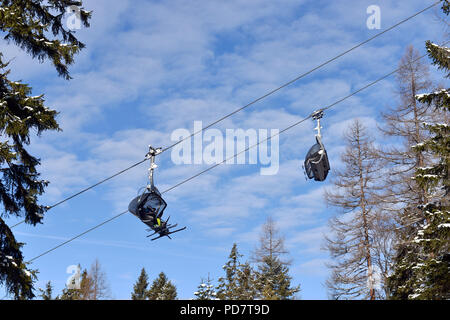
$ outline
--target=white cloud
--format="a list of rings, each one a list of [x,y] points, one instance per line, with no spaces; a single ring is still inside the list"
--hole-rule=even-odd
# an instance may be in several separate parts
[[[314,276],[320,276],[324,277],[328,275],[328,270],[326,266],[330,259],[318,258],[317,259],[313,259],[300,264],[293,270],[293,273],[301,275]]]
[[[295,233],[295,235],[287,239],[287,245],[289,249],[298,248],[294,254],[311,254],[315,255],[320,254],[321,250],[322,242],[326,233],[330,232],[327,226],[322,225],[317,227],[312,228],[303,230]]]

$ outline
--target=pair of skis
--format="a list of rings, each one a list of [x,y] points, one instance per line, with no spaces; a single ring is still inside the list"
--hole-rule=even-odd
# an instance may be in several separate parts
[[[166,233],[160,233],[159,236],[156,237],[151,239],[153,241],[163,237],[166,236],[170,239],[173,239],[170,236],[171,234],[182,231],[186,229],[186,227],[185,227],[172,231],[170,231]],[[153,234],[146,236],[149,237],[154,235],[159,232],[154,232]]]
[[[178,224],[169,225],[167,224],[170,218],[170,216],[165,223],[164,227],[161,228],[161,230],[148,229],[148,231],[155,231],[151,234],[146,236],[149,237],[156,235],[154,234],[158,234],[160,235],[156,237],[151,239],[153,241],[165,236],[166,236],[170,239],[172,239],[170,236],[171,234],[182,231],[186,229],[186,227],[180,228],[171,232],[170,229],[177,227]]]

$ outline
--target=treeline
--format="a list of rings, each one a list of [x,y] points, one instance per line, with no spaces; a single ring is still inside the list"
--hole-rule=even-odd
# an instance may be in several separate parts
[[[38,297],[42,300],[108,300],[113,299],[111,292],[110,286],[106,278],[106,274],[101,268],[99,261],[96,259],[89,270],[85,269],[79,274],[75,274],[59,295],[54,296],[54,288],[49,280],[46,284],[45,289],[39,289],[40,293]],[[162,271],[148,290],[148,276],[143,268],[138,280],[136,284],[131,298],[134,300],[173,300],[177,298],[177,293],[176,288]],[[78,266],[80,271],[82,266]]]
[[[233,244],[228,260],[223,267],[223,276],[219,278],[215,284],[208,274],[207,278],[203,279],[194,293],[195,299],[202,300],[222,300],[285,299],[292,299],[297,298],[296,294],[300,291],[300,286],[292,286],[289,271],[290,261],[283,259],[287,252],[284,245],[284,239],[280,236],[273,220],[269,218],[263,226],[258,248],[252,254],[250,261],[243,261],[243,255],[239,253],[237,243]],[[132,300],[166,300],[177,299],[176,288],[169,282],[163,272],[153,283],[149,290],[148,276],[144,268],[135,284],[131,296]]]
[[[164,272],[160,272],[159,276],[153,281],[152,285],[148,288],[149,285],[148,278],[145,268],[142,268],[140,275],[138,279],[133,288],[133,291],[131,295],[131,300],[173,300],[177,299],[177,291],[176,287],[167,277]]]
[[[263,226],[259,239],[258,245],[247,260],[243,261],[243,255],[239,253],[237,243],[233,244],[228,260],[223,267],[224,275],[217,280],[217,284],[213,284],[209,276],[206,279],[202,279],[197,290],[194,294],[198,300],[211,300],[215,299],[226,300],[252,300],[256,299],[273,300],[280,300],[295,299],[299,298],[300,285],[292,285],[292,278],[289,274],[289,268],[291,261],[286,259],[287,251],[284,244],[284,239],[280,234],[274,221],[269,217]]]
[[[275,300],[296,299],[300,290],[300,285],[292,286],[292,278],[289,274],[289,266],[292,262],[284,257],[288,254],[284,244],[284,239],[280,234],[273,220],[269,217],[262,227],[258,246],[252,253],[249,261],[243,261],[243,255],[239,253],[237,243],[233,244],[231,251],[223,268],[223,276],[218,279],[215,285],[209,275],[206,279],[202,279],[197,290],[193,294],[194,299],[203,300],[251,300],[256,299]],[[45,300],[89,300],[112,299],[111,291],[104,272],[98,260],[94,261],[89,270],[79,268],[81,274],[75,274],[59,295],[54,296],[54,289],[50,281],[46,284],[45,289],[40,289],[40,294],[38,298]],[[178,298],[177,288],[168,278],[164,272],[160,272],[157,278],[150,283],[147,271],[143,267],[134,285],[130,296],[131,300],[174,300]]]
[[[385,113],[381,114],[382,122],[378,129],[388,142],[377,142],[360,120],[353,120],[344,137],[347,150],[340,156],[344,168],[335,171],[332,186],[325,194],[327,205],[341,209],[329,222],[330,233],[325,240],[325,247],[331,255],[330,274],[327,284],[331,299],[450,299],[450,293],[450,206],[450,182],[449,178],[450,166],[450,92],[439,85],[433,85],[429,78],[429,65],[421,59],[417,50],[410,46],[401,60],[396,78],[396,92],[398,102]],[[450,50],[427,41],[426,46],[431,62],[445,73],[445,79],[450,76]]]

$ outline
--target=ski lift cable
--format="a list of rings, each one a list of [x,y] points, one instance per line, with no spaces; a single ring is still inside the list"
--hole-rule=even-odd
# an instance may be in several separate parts
[[[144,159],[132,165],[127,168],[120,171],[111,176],[96,183],[64,199],[50,206],[46,206],[46,210],[49,210],[65,202],[70,200],[75,197],[80,195],[85,192],[86,192],[103,183],[135,167],[141,164],[146,161],[147,161],[147,158]],[[25,220],[23,220],[10,227],[12,229],[25,222]]]
[[[119,214],[89,229],[75,236],[48,250],[40,254],[27,262],[28,263],[30,263],[39,258],[69,243],[98,228],[115,219],[124,214],[128,212],[128,210],[124,211]]]
[[[317,112],[328,110],[348,99],[380,82],[390,76],[398,72],[401,68],[398,68],[393,71],[366,85],[344,97],[321,109],[315,111],[308,116],[296,122],[263,140],[262,140],[257,143],[252,145],[217,164],[211,166],[163,191],[161,194],[164,194],[190,181],[230,160],[235,158],[239,155],[255,147],[264,142],[269,141],[273,138],[295,127],[309,119],[312,119]],[[100,227],[114,220],[129,212],[126,210],[109,219],[71,238],[29,260],[30,263],[41,257],[63,246]],[[412,61],[414,62],[423,58],[428,55],[426,53]],[[445,45],[450,41],[446,41],[441,46]]]
[[[203,174],[228,161],[233,159],[239,155],[246,152],[264,142],[269,141],[273,138],[287,131],[309,119],[313,118],[317,112],[322,112],[328,110],[337,105],[359,93],[371,87],[392,75],[398,72],[401,68],[398,68],[393,71],[364,86],[359,89],[336,101],[329,105],[314,112],[307,117],[302,119],[272,135],[267,138],[262,140],[257,143],[252,145],[228,158],[202,171],[191,177],[186,179],[179,183],[160,193],[165,193]],[[424,58],[428,54],[424,54],[413,61],[414,62]],[[448,41],[443,44],[444,46]]]
[[[211,123],[205,127],[180,140],[166,148],[161,151],[164,152],[172,148],[186,140],[189,139],[222,121],[243,110],[262,100],[286,87],[296,82],[301,79],[347,54],[369,42],[386,33],[394,29],[404,23],[410,20],[424,12],[432,8],[442,2],[444,0],[440,0],[395,24],[347,50],[332,58],[324,62],[310,70],[304,73],[273,90],[260,97],[228,114],[217,120]]]
[[[274,89],[260,97],[228,114],[186,137],[167,147],[162,149],[160,153],[167,151],[186,140],[204,131],[220,122],[249,107],[301,79],[347,54],[388,32],[419,15],[434,7],[444,0],[440,0],[406,18],[386,29],[332,58],[324,62],[310,70],[300,75],[275,89]],[[105,179],[98,182],[93,185],[82,190],[64,199],[53,205],[45,207],[47,210],[51,209],[75,197],[80,195],[89,190],[131,169],[148,160],[147,158]],[[24,220],[10,227],[11,229],[25,222]]]

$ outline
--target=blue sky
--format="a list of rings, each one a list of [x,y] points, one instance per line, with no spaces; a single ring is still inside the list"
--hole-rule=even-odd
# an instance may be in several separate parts
[[[70,69],[73,80],[68,82],[58,77],[50,62],[39,64],[14,46],[0,42],[6,60],[13,58],[11,79],[30,83],[36,96],[44,92],[47,105],[60,112],[58,119],[63,131],[32,138],[31,153],[41,159],[42,178],[51,182],[40,203],[52,204],[142,159],[149,145],[166,147],[172,144],[171,133],[178,128],[192,129],[195,120],[206,125],[433,3],[435,1],[328,1],[288,0],[178,1],[84,0],[84,8],[94,11],[90,29],[77,30],[77,37],[87,45]],[[31,267],[39,270],[38,288],[50,280],[59,294],[69,276],[66,272],[68,266],[79,263],[86,268],[98,257],[110,283],[113,299],[128,299],[141,268],[145,267],[152,280],[163,270],[177,287],[180,298],[191,299],[201,279],[209,274],[214,280],[222,275],[222,267],[234,242],[247,259],[256,245],[261,227],[267,217],[272,216],[283,234],[293,262],[290,270],[294,284],[301,284],[301,299],[326,299],[327,252],[320,250],[324,235],[328,232],[327,220],[338,211],[323,204],[323,190],[330,186],[333,173],[324,184],[305,180],[301,167],[304,156],[314,141],[314,123],[309,121],[280,135],[280,169],[276,176],[262,176],[258,165],[223,165],[166,194],[166,214],[189,229],[169,239],[151,243],[146,236],[145,226],[130,213],[35,261]],[[412,44],[423,54],[425,40],[441,41],[444,27],[435,17],[438,11],[432,9],[279,92],[215,126],[223,132],[229,128],[282,129],[396,68],[407,46]],[[65,240],[125,210],[139,188],[147,184],[147,162],[100,186],[49,211],[42,226],[21,225],[13,230],[17,239],[27,244],[22,248],[26,259],[30,259]],[[332,169],[340,168],[339,154],[343,149],[341,135],[352,119],[360,118],[375,135],[380,113],[395,102],[395,77],[391,78],[331,109],[323,120],[323,140],[328,150]],[[204,169],[207,165],[174,165],[169,151],[157,158],[156,184],[161,191]],[[381,10],[381,30],[369,30],[366,25],[368,5],[378,5]],[[439,73],[431,69],[433,78],[439,79]],[[10,218],[10,226],[18,221]]]

